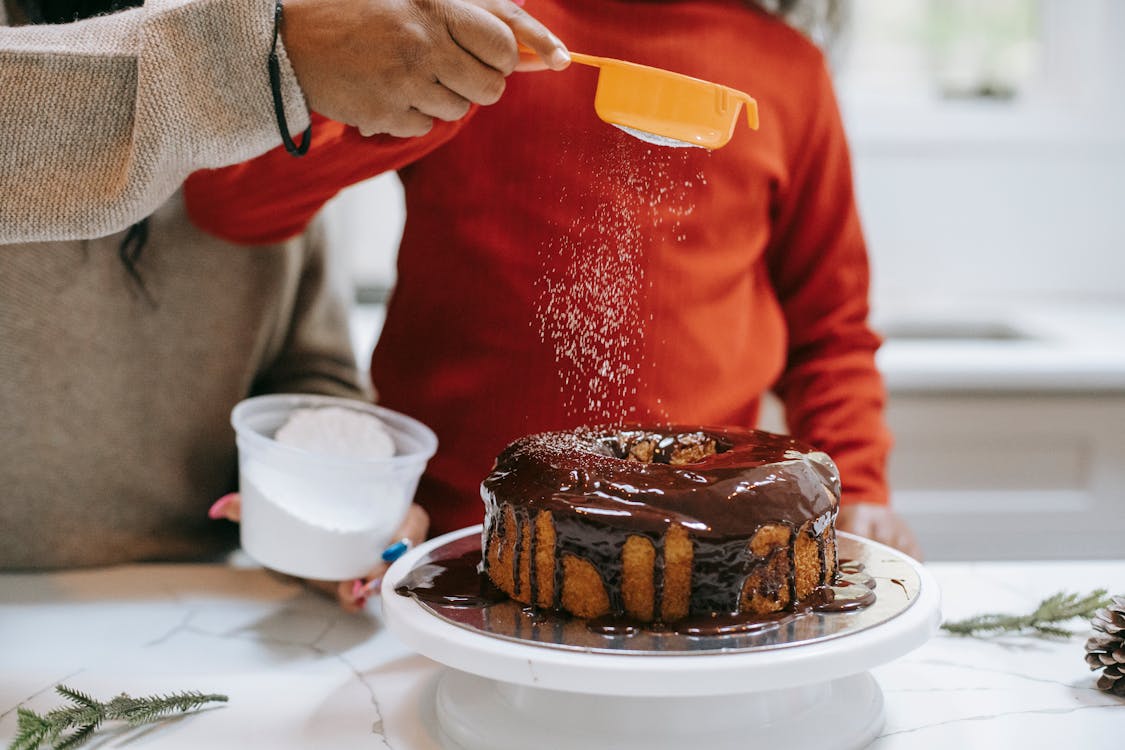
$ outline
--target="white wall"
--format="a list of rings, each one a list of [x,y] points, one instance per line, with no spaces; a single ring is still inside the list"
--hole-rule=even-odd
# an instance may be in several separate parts
[[[1115,0],[1039,0],[1042,50],[1041,70],[1034,86],[1012,101],[945,101],[874,88],[849,75],[844,53],[839,76],[840,97],[851,142],[862,214],[872,257],[876,309],[975,299],[1125,301],[1125,44],[1125,3]]]
[[[1120,143],[1067,143],[1046,141],[1009,144],[1000,142],[959,145],[955,143],[889,145],[859,141],[855,146],[855,173],[863,220],[872,258],[874,298],[877,308],[964,298],[1100,298],[1125,302],[1125,147]]]
[[[354,186],[343,191],[324,208],[330,234],[331,247],[344,261],[339,265],[354,285],[363,287],[391,288],[395,279],[395,258],[405,219],[405,210],[402,186],[394,174],[387,174]]]

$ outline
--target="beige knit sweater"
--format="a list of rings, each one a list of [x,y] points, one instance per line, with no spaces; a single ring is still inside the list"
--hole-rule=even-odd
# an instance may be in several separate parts
[[[273,0],[147,0],[141,8],[65,25],[6,27],[2,0],[0,10],[0,243],[106,236],[150,214],[172,194],[192,170],[241,162],[280,143],[269,86],[266,62],[272,33]],[[308,123],[305,101],[283,50],[283,91],[290,128],[296,136]]]
[[[0,569],[41,569],[156,559],[203,560],[229,549],[238,530],[231,523],[207,519],[208,505],[236,486],[236,451],[229,416],[233,405],[248,395],[270,392],[309,392],[363,398],[349,341],[345,308],[328,279],[323,241],[316,224],[307,236],[277,246],[236,247],[208,236],[190,224],[178,194],[150,218],[150,237],[137,266],[152,302],[134,285],[117,255],[121,233],[95,240],[0,246]]]

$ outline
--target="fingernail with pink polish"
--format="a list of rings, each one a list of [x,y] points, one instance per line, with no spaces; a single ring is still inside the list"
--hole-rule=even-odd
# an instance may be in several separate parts
[[[222,519],[227,517],[226,512],[236,495],[235,493],[230,493],[217,500],[208,510],[208,517],[213,520]]]
[[[366,596],[365,591],[365,582],[361,579],[356,579],[353,583],[351,589],[351,595],[352,599],[357,601]]]

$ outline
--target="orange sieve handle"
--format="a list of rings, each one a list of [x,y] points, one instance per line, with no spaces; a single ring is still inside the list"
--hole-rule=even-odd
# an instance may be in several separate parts
[[[599,68],[609,60],[604,58],[577,52],[570,52],[571,61],[578,63]]]
[[[740,100],[745,104],[746,115],[749,127],[753,130],[759,130],[759,114],[756,100],[752,97],[736,89],[728,89],[736,99]]]
[[[573,63],[574,62],[594,67],[601,67],[608,59],[577,52],[568,52]],[[521,54],[537,56],[535,51],[521,42],[518,45],[518,49]]]

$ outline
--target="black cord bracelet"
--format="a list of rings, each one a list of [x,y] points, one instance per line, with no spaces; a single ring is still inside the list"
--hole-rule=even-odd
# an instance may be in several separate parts
[[[283,143],[288,153],[296,157],[306,155],[311,142],[312,130],[311,123],[304,132],[301,144],[296,144],[292,138],[288,127],[282,95],[280,65],[277,53],[278,38],[283,18],[282,0],[275,0],[273,35],[271,47],[268,57],[268,68],[273,104],[278,126]]]

